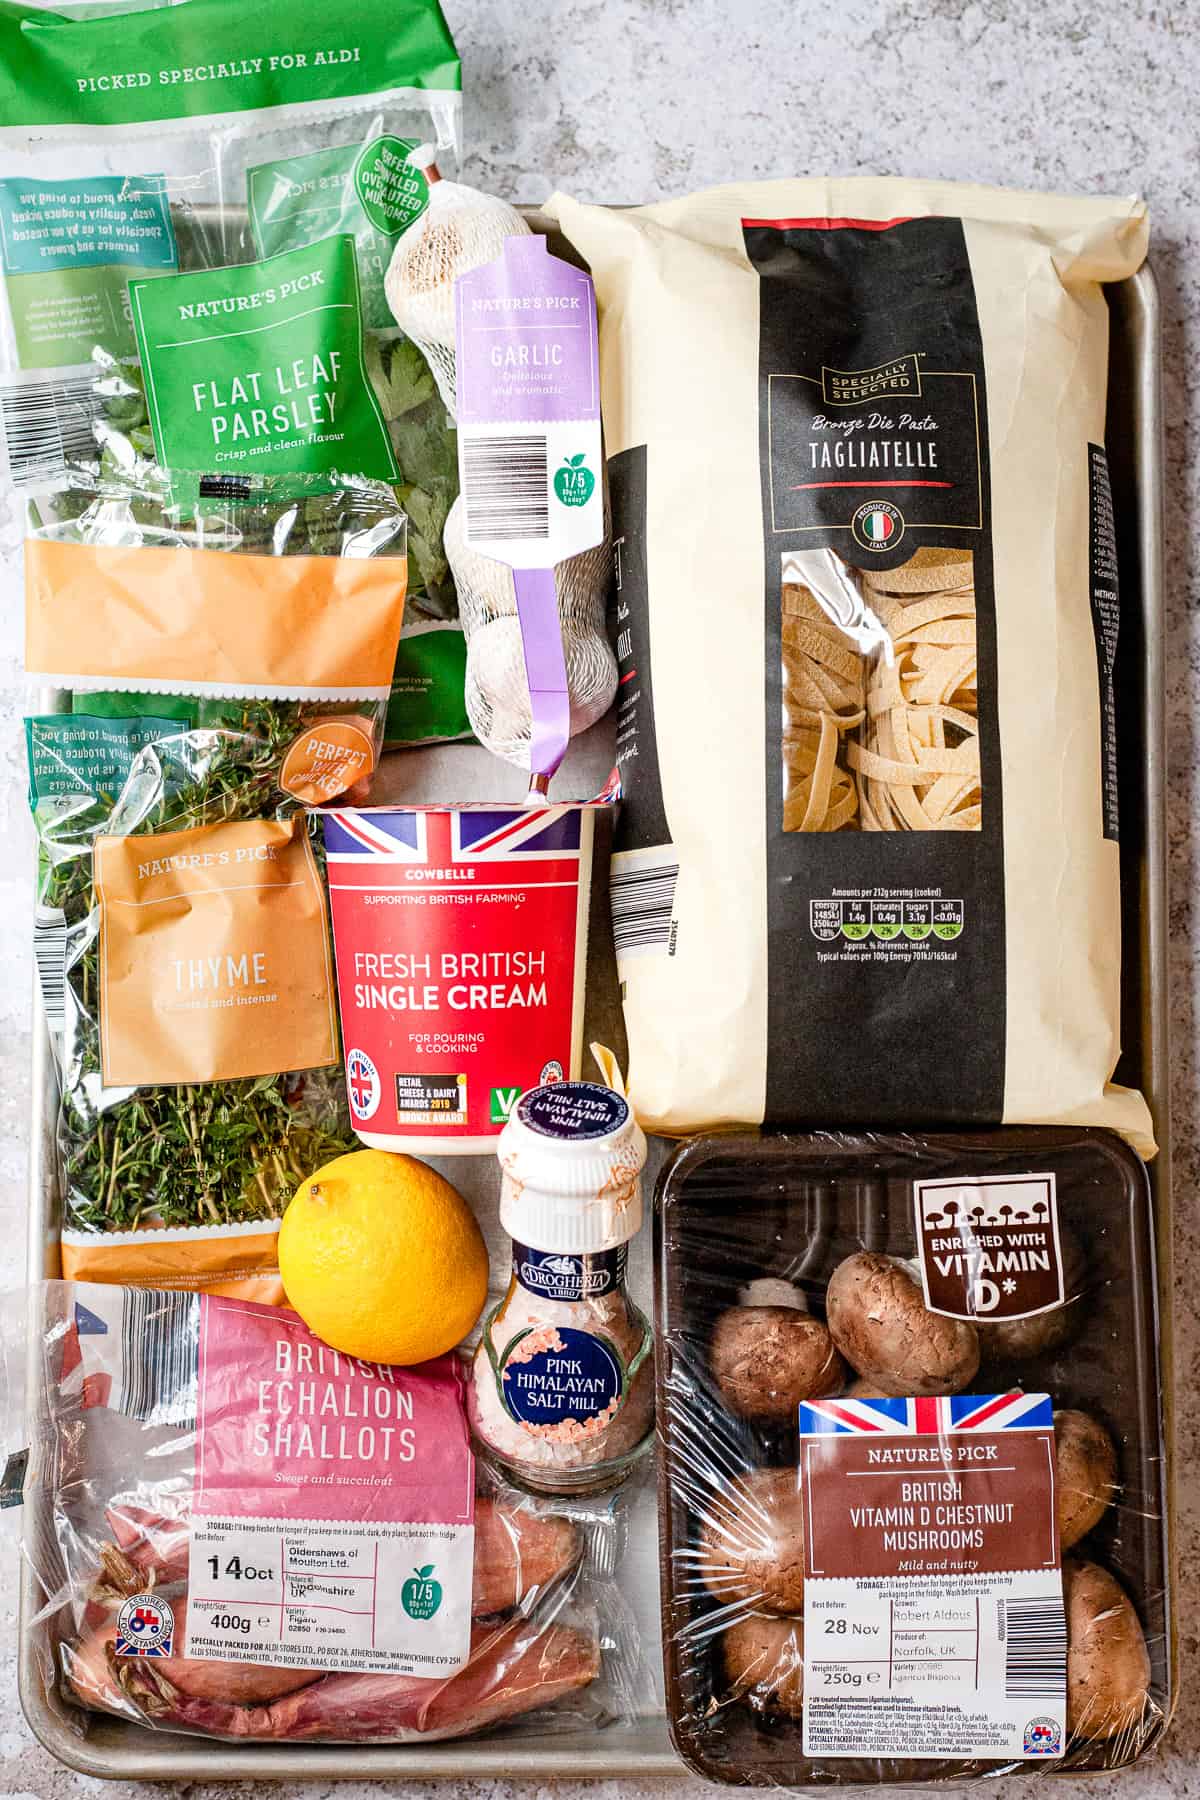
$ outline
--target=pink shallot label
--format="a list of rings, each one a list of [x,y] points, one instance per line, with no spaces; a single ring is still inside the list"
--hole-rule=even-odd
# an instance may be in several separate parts
[[[355,1518],[469,1524],[474,1518],[474,1471],[463,1404],[464,1385],[459,1359],[451,1354],[411,1369],[361,1362],[321,1344],[293,1311],[218,1296],[201,1296],[196,1511],[229,1513],[241,1516],[277,1515],[284,1499],[295,1516],[322,1520]]]
[[[206,1294],[201,1297],[195,1489],[193,1494],[187,1624],[187,1654],[303,1668],[441,1676],[465,1663],[469,1650],[474,1539],[474,1463],[468,1440],[461,1364],[452,1354],[410,1369],[363,1362],[321,1344],[292,1311]]]

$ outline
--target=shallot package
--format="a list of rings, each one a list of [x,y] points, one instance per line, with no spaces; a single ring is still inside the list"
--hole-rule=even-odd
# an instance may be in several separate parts
[[[691,1767],[711,1780],[775,1786],[943,1783],[999,1773],[1120,1769],[1158,1742],[1174,1706],[1161,1382],[1155,1324],[1153,1228],[1145,1168],[1115,1135],[1062,1129],[953,1136],[823,1134],[692,1139],[665,1168],[658,1187],[660,1527],[668,1714],[675,1746]]]
[[[238,1299],[54,1282],[44,1288],[45,1405],[24,1498],[38,1512],[37,1555],[56,1667],[44,1673],[74,1704],[158,1728],[242,1740],[401,1742],[456,1737],[536,1713],[538,1732],[631,1716],[644,1682],[636,1627],[611,1578],[622,1524],[617,1501],[536,1502],[475,1468],[463,1404],[464,1367],[453,1354],[411,1369],[364,1363],[328,1349],[291,1312]]]

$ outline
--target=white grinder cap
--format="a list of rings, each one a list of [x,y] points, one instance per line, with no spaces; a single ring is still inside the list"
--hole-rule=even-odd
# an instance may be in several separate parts
[[[647,1155],[646,1140],[627,1100],[610,1088],[584,1081],[563,1081],[527,1091],[519,1100],[498,1141],[497,1151],[503,1174],[499,1218],[511,1237],[525,1246],[544,1251],[586,1254],[610,1250],[633,1239],[642,1224],[641,1172]]]

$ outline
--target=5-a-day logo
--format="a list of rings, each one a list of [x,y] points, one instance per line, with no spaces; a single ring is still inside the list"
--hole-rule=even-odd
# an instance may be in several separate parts
[[[1058,1720],[1040,1715],[1029,1721],[1025,1726],[1023,1735],[1024,1753],[1029,1756],[1057,1756],[1061,1754],[1062,1729]]]
[[[415,1620],[427,1620],[434,1617],[442,1603],[443,1591],[441,1584],[433,1578],[435,1565],[431,1564],[414,1570],[413,1574],[403,1585],[401,1596],[402,1606],[409,1617]]]
[[[874,500],[865,503],[857,509],[851,520],[852,535],[860,546],[871,551],[882,552],[897,547],[904,532],[906,522],[898,508],[886,501]]]
[[[595,476],[585,465],[586,452],[565,458],[563,466],[559,468],[554,477],[554,491],[560,502],[569,507],[583,507],[590,498],[595,488]]]
[[[352,1048],[347,1054],[347,1087],[351,1110],[356,1120],[367,1120],[374,1114],[379,1104],[382,1089],[379,1074],[371,1058],[362,1049]]]
[[[172,1650],[174,1619],[171,1605],[154,1593],[148,1591],[134,1595],[125,1601],[118,1613],[115,1655],[130,1657],[169,1657]]]

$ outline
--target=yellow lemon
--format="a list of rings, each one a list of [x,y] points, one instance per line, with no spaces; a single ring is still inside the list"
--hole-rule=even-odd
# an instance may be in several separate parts
[[[279,1236],[279,1264],[288,1302],[317,1336],[336,1350],[376,1363],[411,1365],[436,1357],[456,1346],[474,1326],[486,1298],[489,1269],[487,1248],[475,1218],[458,1192],[435,1171],[413,1157],[364,1148],[332,1160],[301,1185],[284,1213]]]

